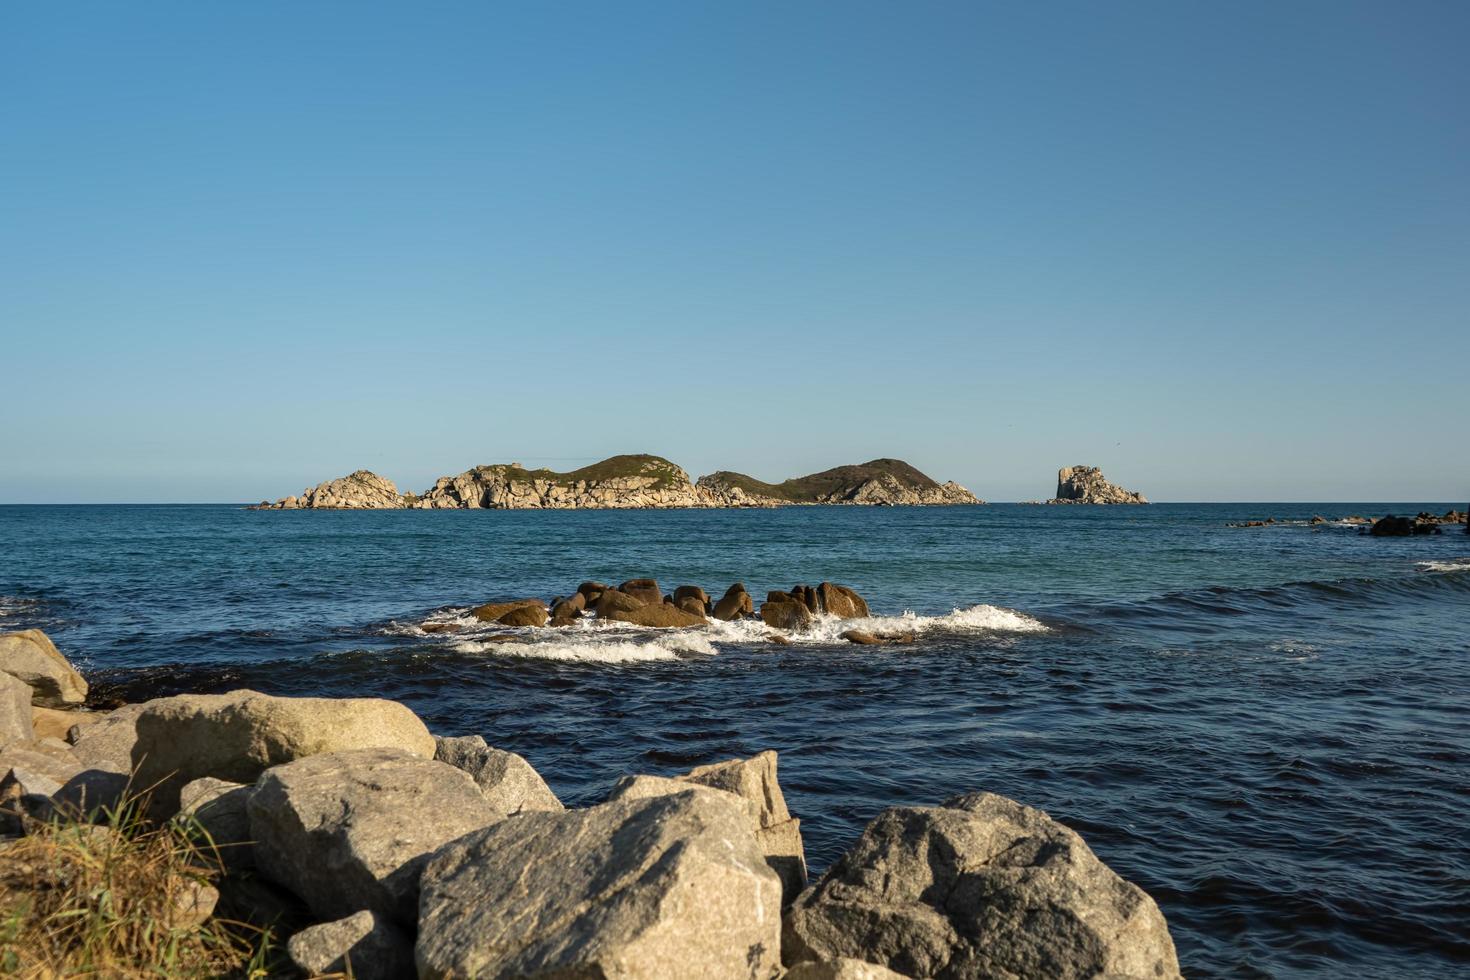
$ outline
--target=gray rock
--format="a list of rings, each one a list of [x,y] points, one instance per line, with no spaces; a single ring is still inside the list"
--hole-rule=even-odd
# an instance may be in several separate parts
[[[176,819],[188,829],[197,833],[203,845],[215,849],[226,866],[232,869],[253,867],[254,861],[248,804],[255,787],[206,777],[186,784],[180,792],[180,810]]]
[[[365,748],[393,748],[430,760],[435,752],[434,739],[422,722],[404,705],[381,699],[339,699],[274,697],[247,690],[218,695],[187,695],[150,701],[136,719],[137,740],[132,754],[139,786],[153,787],[151,814],[162,819],[178,812],[178,789],[192,780],[208,776],[240,783],[252,783],[267,768],[318,754]]]
[[[419,871],[430,853],[449,841],[498,820],[503,815],[485,799],[468,774],[445,764],[393,749],[364,749],[306,757],[268,770],[261,776],[247,805],[257,867],[268,877],[299,895],[318,917],[336,919],[363,909],[410,924],[416,915]]]
[[[753,833],[759,828],[759,812],[754,803],[723,790],[686,782],[681,779],[643,774],[622,777],[610,793],[606,802],[642,800],[689,792],[715,794],[728,805],[736,806],[743,814]]]
[[[85,701],[88,689],[87,683],[58,650],[47,635],[39,629],[0,634],[0,671],[16,676],[32,688],[32,704],[44,707],[58,708],[81,704]]]
[[[127,801],[131,788],[130,778],[125,774],[99,769],[85,769],[68,779],[57,793],[53,794],[53,802],[59,812],[73,819],[104,822]]]
[[[564,806],[530,764],[517,754],[489,747],[481,736],[474,735],[457,737],[435,737],[436,749],[434,758],[469,774],[484,797],[504,816],[527,811],[561,811]]]
[[[820,962],[809,961],[794,965],[785,974],[782,980],[910,980],[912,979],[879,965],[844,957],[832,961]]]
[[[791,963],[851,957],[923,978],[1047,977],[1052,978],[1121,977],[1178,978],[1179,967],[1164,918],[1151,898],[1101,863],[1077,834],[1041,812],[1002,797],[983,793],[958,797],[937,808],[891,808],[874,819],[857,843],[789,911],[783,936],[783,956]]]
[[[416,959],[420,978],[563,976],[616,980],[659,977],[769,978],[779,969],[779,882],[761,858],[744,812],[718,794],[695,791],[641,800],[626,800],[577,811],[525,814],[464,837],[439,851],[423,871]]]
[[[776,752],[767,750],[747,759],[735,759],[697,767],[677,779],[730,792],[751,802],[757,809],[760,828],[773,827],[791,820],[777,777],[778,757]]]
[[[117,708],[93,722],[75,726],[70,731],[68,736],[77,759],[86,767],[121,773],[131,773],[133,754],[137,740],[136,719],[149,704],[139,703]]]
[[[55,783],[58,788],[82,771],[83,767],[67,745],[51,739],[41,739],[28,741],[14,741],[0,748],[0,775],[12,768],[22,769]]]
[[[394,925],[375,916],[371,911],[364,910],[339,920],[312,926],[297,932],[288,942],[288,952],[295,965],[309,976],[350,973],[354,980],[397,980],[414,974],[412,942]]]
[[[0,746],[17,741],[33,741],[35,733],[32,721],[32,687],[20,678],[5,672],[0,672]]]

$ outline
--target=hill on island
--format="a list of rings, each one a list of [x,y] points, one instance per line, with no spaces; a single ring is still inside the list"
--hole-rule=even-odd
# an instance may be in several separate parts
[[[274,502],[262,502],[257,509],[583,509],[764,507],[819,504],[876,505],[930,505],[983,503],[967,490],[953,482],[941,484],[901,460],[883,459],[841,467],[771,485],[745,475],[723,471],[692,481],[685,470],[658,455],[619,455],[569,472],[525,468],[516,463],[477,466],[455,476],[440,477],[424,494],[399,493],[394,484],[368,471],[359,471]]]

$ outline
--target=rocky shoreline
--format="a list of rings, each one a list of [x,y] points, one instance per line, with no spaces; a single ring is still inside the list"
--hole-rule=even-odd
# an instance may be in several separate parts
[[[939,483],[901,460],[883,459],[837,468],[775,484],[766,484],[741,474],[721,471],[694,482],[682,468],[662,457],[647,455],[616,456],[569,473],[526,469],[518,463],[478,466],[455,476],[440,477],[424,494],[401,493],[393,482],[364,469],[273,502],[263,500],[254,510],[344,509],[641,509],[775,507],[809,505],[895,506],[930,506],[985,503],[956,482]]]
[[[189,928],[226,915],[274,929],[290,961],[277,975],[319,976],[348,970],[357,978],[676,977],[886,980],[905,977],[1179,977],[1179,966],[1165,920],[1152,898],[1102,864],[1077,834],[1037,809],[983,791],[956,796],[935,806],[889,807],[818,881],[808,883],[799,818],[786,808],[774,750],[703,766],[678,775],[625,775],[601,803],[570,811],[524,757],[495,748],[478,735],[436,736],[405,706],[387,700],[274,697],[251,691],[166,697],[101,713],[84,709],[88,685],[40,630],[0,635],[0,806],[4,812],[0,856],[48,821],[99,822],[95,833],[112,833],[101,811],[141,786],[149,822],[187,826],[220,855],[221,870],[191,892],[189,913],[171,927]],[[811,599],[827,608],[858,608],[855,593],[817,589]],[[796,595],[767,605],[806,607],[806,592]]]
[[[1357,515],[1329,518],[1317,515],[1305,521],[1278,520],[1273,517],[1230,523],[1229,528],[1253,528],[1299,526],[1319,527],[1324,526],[1355,527],[1362,534],[1378,537],[1401,537],[1440,534],[1445,525],[1464,525],[1470,534],[1470,513],[1452,509],[1441,515],[1422,512],[1412,518],[1389,514],[1381,518]]]

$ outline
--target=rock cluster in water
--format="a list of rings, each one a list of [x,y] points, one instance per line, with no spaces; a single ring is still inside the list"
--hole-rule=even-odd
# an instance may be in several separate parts
[[[518,463],[478,466],[455,476],[440,477],[423,495],[400,493],[392,482],[363,470],[275,502],[263,501],[256,509],[597,509],[765,507],[822,504],[871,505],[939,505],[984,503],[954,482],[939,483],[900,460],[884,459],[829,470],[777,484],[766,484],[741,474],[721,472],[692,481],[686,471],[664,458],[648,455],[616,456],[565,474],[545,469],[527,470]]]
[[[309,975],[348,971],[361,980],[382,978],[677,977],[813,980],[844,978],[1178,978],[1180,969],[1165,921],[1153,899],[1104,865],[1077,834],[1036,809],[987,793],[962,794],[937,806],[887,808],[822,878],[809,886],[799,824],[783,800],[775,751],[703,766],[677,776],[627,775],[601,803],[568,810],[526,760],[474,736],[436,737],[405,706],[379,699],[283,698],[251,692],[166,697],[96,715],[78,709],[86,684],[41,633],[0,636],[0,793],[7,835],[25,834],[39,819],[78,819],[118,800],[134,772],[134,786],[157,782],[149,810],[154,821],[185,820],[219,847],[226,871],[196,894],[194,922],[216,913],[277,926],[297,967]],[[833,608],[861,601],[840,590],[796,590],[766,605]]]
[[[1108,482],[1099,468],[1086,466],[1071,466],[1059,470],[1055,497],[1046,502],[1052,504],[1148,504],[1147,500],[1142,493],[1125,489]]]

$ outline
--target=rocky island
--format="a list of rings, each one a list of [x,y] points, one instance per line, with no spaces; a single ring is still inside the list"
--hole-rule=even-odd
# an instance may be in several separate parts
[[[1147,500],[1141,492],[1126,490],[1107,481],[1099,468],[1080,465],[1062,468],[1058,473],[1056,496],[1046,502],[1050,504],[1148,504]]]
[[[652,455],[620,455],[565,473],[544,469],[527,470],[518,463],[477,466],[456,476],[441,477],[422,495],[400,492],[394,483],[364,469],[274,502],[264,501],[255,509],[603,509],[769,507],[803,505],[869,505],[917,506],[984,503],[955,482],[939,483],[900,459],[877,459],[862,464],[843,466],[772,485],[742,474],[720,471],[693,482],[686,471],[667,459]]]

